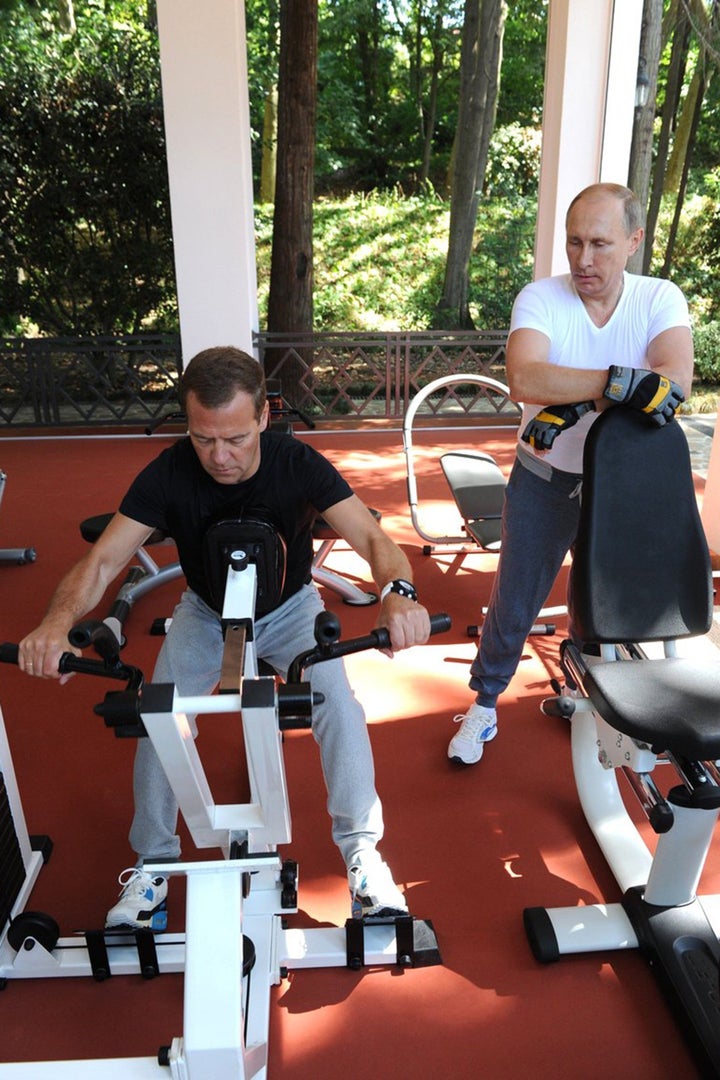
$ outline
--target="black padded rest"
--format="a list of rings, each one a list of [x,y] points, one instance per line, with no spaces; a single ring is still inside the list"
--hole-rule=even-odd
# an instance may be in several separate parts
[[[687,441],[679,424],[673,422],[661,428],[651,425],[642,415],[626,407],[611,407],[593,425],[586,441],[580,523],[570,576],[569,603],[574,634],[586,642],[657,641],[707,633],[712,621],[712,580],[709,554],[697,506]]]
[[[90,543],[94,543],[99,537],[107,526],[114,515],[113,513],[107,513],[88,518],[80,523],[80,529],[83,539]],[[165,533],[160,530],[154,530],[144,542],[144,546],[162,542],[167,538]]]
[[[687,441],[676,421],[659,429],[629,408],[613,407],[601,415],[592,427],[586,443],[580,524],[570,576],[569,611],[574,634],[586,642],[614,643],[668,640],[707,633],[712,621],[712,581],[709,554],[697,507]],[[693,759],[720,759],[720,662],[673,657],[657,659],[620,660],[591,666],[582,679],[592,704],[612,727],[661,751],[666,750]]]
[[[593,704],[610,725],[635,739],[648,743],[658,753],[667,750],[694,760],[720,759],[720,661],[673,658],[618,661],[594,665],[584,674],[583,683]]]

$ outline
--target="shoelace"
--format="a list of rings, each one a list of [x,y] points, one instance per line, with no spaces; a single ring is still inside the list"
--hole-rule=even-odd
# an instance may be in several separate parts
[[[460,723],[466,721],[468,730],[464,733],[470,738],[474,738],[480,734],[481,740],[487,733],[491,732],[495,724],[489,723],[481,717],[474,717],[467,714],[458,714],[453,719],[453,723]]]
[[[143,891],[151,881],[150,876],[144,871],[136,867],[130,867],[120,873],[118,880],[121,887],[120,896],[125,892],[139,892]]]

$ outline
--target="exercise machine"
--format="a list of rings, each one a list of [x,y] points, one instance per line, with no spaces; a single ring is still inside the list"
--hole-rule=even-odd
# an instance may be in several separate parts
[[[429,556],[438,548],[455,549],[465,552],[469,540],[473,548],[492,553],[499,552],[501,539],[501,521],[505,495],[506,479],[491,454],[475,449],[450,450],[440,456],[440,465],[462,519],[462,533],[432,534],[426,531],[421,519],[415,470],[414,425],[424,403],[434,396],[440,396],[441,402],[445,402],[443,416],[447,417],[460,387],[473,395],[475,401],[485,399],[496,417],[507,411],[509,426],[516,430],[520,412],[506,385],[487,376],[467,373],[442,376],[429,383],[416,394],[406,412],[403,423],[403,444],[406,463],[408,501],[413,526],[420,537],[427,542],[422,548],[423,554]],[[556,631],[553,623],[542,621],[532,627],[531,635],[550,635]],[[565,607],[544,608],[539,617],[543,620],[565,615]],[[475,637],[481,632],[475,623],[467,627],[468,636]],[[434,415],[440,413],[438,404]]]
[[[105,621],[111,626],[119,640],[122,640],[123,626],[136,602],[149,592],[183,576],[179,562],[175,561],[160,566],[148,549],[156,545],[172,545],[173,541],[156,529],[135,554],[136,561],[129,566],[121,585],[112,602]],[[333,591],[346,603],[352,606],[367,606],[377,603],[379,598],[376,592],[364,588],[328,568],[325,564],[340,537],[322,517],[318,516],[313,525],[313,537],[317,542],[311,569],[312,578],[316,583]],[[279,380],[267,380],[267,395],[272,428],[292,435],[292,426],[289,417],[297,416],[310,430],[315,428],[315,422],[304,413],[288,404],[283,397]],[[81,536],[89,543],[95,543],[113,517],[113,513],[103,513],[83,520],[80,525]],[[145,434],[152,435],[163,423],[185,421],[184,413],[175,411],[163,415],[146,427]],[[152,622],[152,633],[164,634],[167,624],[167,619],[159,617]],[[370,509],[378,521],[382,517],[377,510]]]
[[[0,563],[12,563],[21,565],[35,561],[37,556],[35,548],[31,547],[25,548],[0,548]],[[7,474],[0,468],[0,505],[2,504],[7,478]]]
[[[311,725],[314,698],[304,673],[307,666],[370,648],[386,648],[390,642],[386,629],[341,642],[338,618],[326,611],[316,619],[315,648],[295,658],[285,683],[259,672],[253,633],[254,619],[282,586],[283,558],[280,538],[261,521],[246,520],[241,523],[220,523],[207,535],[206,554],[222,562],[225,585],[222,613],[225,644],[219,693],[207,696],[181,696],[173,685],[145,684],[141,672],[120,660],[118,639],[106,623],[87,621],[72,629],[69,642],[78,647],[94,646],[100,660],[63,653],[59,669],[121,680],[125,688],[108,693],[95,710],[118,737],[150,737],[166,773],[197,849],[220,849],[222,858],[146,865],[148,872],[186,877],[186,925],[184,934],[102,931],[85,932],[84,940],[62,938],[52,917],[27,910],[27,901],[50,845],[48,839],[29,837],[0,713],[0,769],[4,786],[0,802],[0,836],[4,838],[0,948],[0,980],[89,975],[100,981],[117,974],[141,974],[148,979],[168,970],[185,972],[183,1034],[160,1048],[159,1057],[3,1065],[3,1078],[113,1076],[151,1078],[162,1064],[175,1080],[264,1079],[267,1074],[270,991],[290,968],[392,964],[420,967],[441,962],[432,923],[409,916],[347,920],[346,927],[286,928],[285,919],[297,911],[298,867],[292,860],[279,858],[277,847],[291,840],[291,824],[282,754],[282,731]],[[187,717],[241,717],[251,797],[245,804],[216,804]],[[17,662],[17,645],[0,645],[0,661]],[[430,622],[434,633],[449,629],[449,617],[437,614]]]
[[[591,428],[586,445],[581,519],[570,577],[569,612],[573,638],[563,643],[562,664],[565,681],[542,706],[544,714],[570,720],[573,769],[583,812],[623,894],[620,902],[563,908],[531,907],[524,911],[524,926],[535,958],[545,964],[568,954],[638,948],[655,974],[705,1073],[720,1076],[719,943],[720,897],[696,895],[720,810],[720,659],[699,656],[681,642],[708,632],[714,615],[710,559],[698,511],[686,438],[676,421],[658,429],[632,410],[618,406],[603,413]],[[653,856],[625,805],[617,779],[623,776],[658,839]]]

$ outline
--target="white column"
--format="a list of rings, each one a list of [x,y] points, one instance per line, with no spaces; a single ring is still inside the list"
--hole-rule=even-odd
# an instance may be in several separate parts
[[[252,352],[252,332],[258,328],[257,294],[244,0],[158,0],[158,19],[174,249],[183,358],[185,364],[203,347],[231,344]]]
[[[535,260],[535,278],[564,272],[567,268],[565,253],[564,217],[571,199],[587,185],[600,181],[627,183],[643,0],[550,0],[549,8],[543,119],[543,138]]]

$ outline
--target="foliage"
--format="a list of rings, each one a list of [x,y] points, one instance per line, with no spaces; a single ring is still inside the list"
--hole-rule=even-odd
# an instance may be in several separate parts
[[[491,141],[485,179],[484,195],[486,199],[523,199],[536,195],[539,183],[541,148],[541,131],[534,127],[522,127],[516,122],[496,129]]]
[[[33,321],[44,334],[174,327],[177,316],[153,0],[73,0],[76,33],[62,29],[60,0],[0,0],[0,292],[0,331]],[[427,328],[441,293],[450,205],[443,200],[456,124],[462,0],[320,0],[319,84],[316,189],[324,195],[315,208],[316,328]],[[477,326],[507,327],[512,297],[531,275],[548,0],[519,0],[508,5],[498,115],[479,212],[470,272],[470,307]],[[714,75],[704,102],[670,274],[689,296],[696,326],[720,320],[720,76]],[[278,0],[245,0],[254,163],[259,168],[265,94],[277,80]],[[261,311],[266,301],[270,207],[257,207]],[[661,210],[656,251],[664,251],[673,207],[668,199]],[[433,131],[429,182],[420,179],[424,132]],[[436,117],[432,124],[431,76],[438,69]]]
[[[694,325],[693,334],[695,349],[695,378],[701,382],[713,384],[716,386],[720,384],[720,320]]]
[[[548,5],[549,0],[514,0],[509,5],[504,41],[501,84],[498,104],[497,123],[500,127],[511,124],[526,128],[539,126],[542,118],[542,97],[544,78]]]
[[[373,331],[430,329],[443,275],[447,241],[449,204],[429,189],[424,195],[405,196],[395,193],[352,194],[341,199],[319,198],[314,206],[315,295],[315,329]],[[531,278],[535,211],[534,201],[516,199],[482,204],[477,242],[470,264],[470,305],[477,325],[490,329],[507,328],[514,295]],[[261,326],[265,325],[272,230],[272,206],[257,206],[255,215]]]
[[[688,298],[692,313],[697,323],[720,318],[720,166],[698,180],[695,193],[685,202],[675,245],[671,276]],[[671,199],[663,204],[657,230],[656,252],[663,253],[674,206]],[[660,268],[659,256],[651,267],[651,272],[658,273]]]
[[[47,34],[44,23],[24,25],[24,47],[3,63],[0,75],[0,285],[5,300],[2,313],[5,330],[12,330],[20,319],[37,324],[44,333],[65,334],[132,332],[148,325],[159,329],[173,321],[175,298],[167,174],[156,36],[135,25],[130,29],[120,17],[139,4],[112,5],[118,19],[96,19],[98,3],[77,4],[77,33],[70,35]]]

